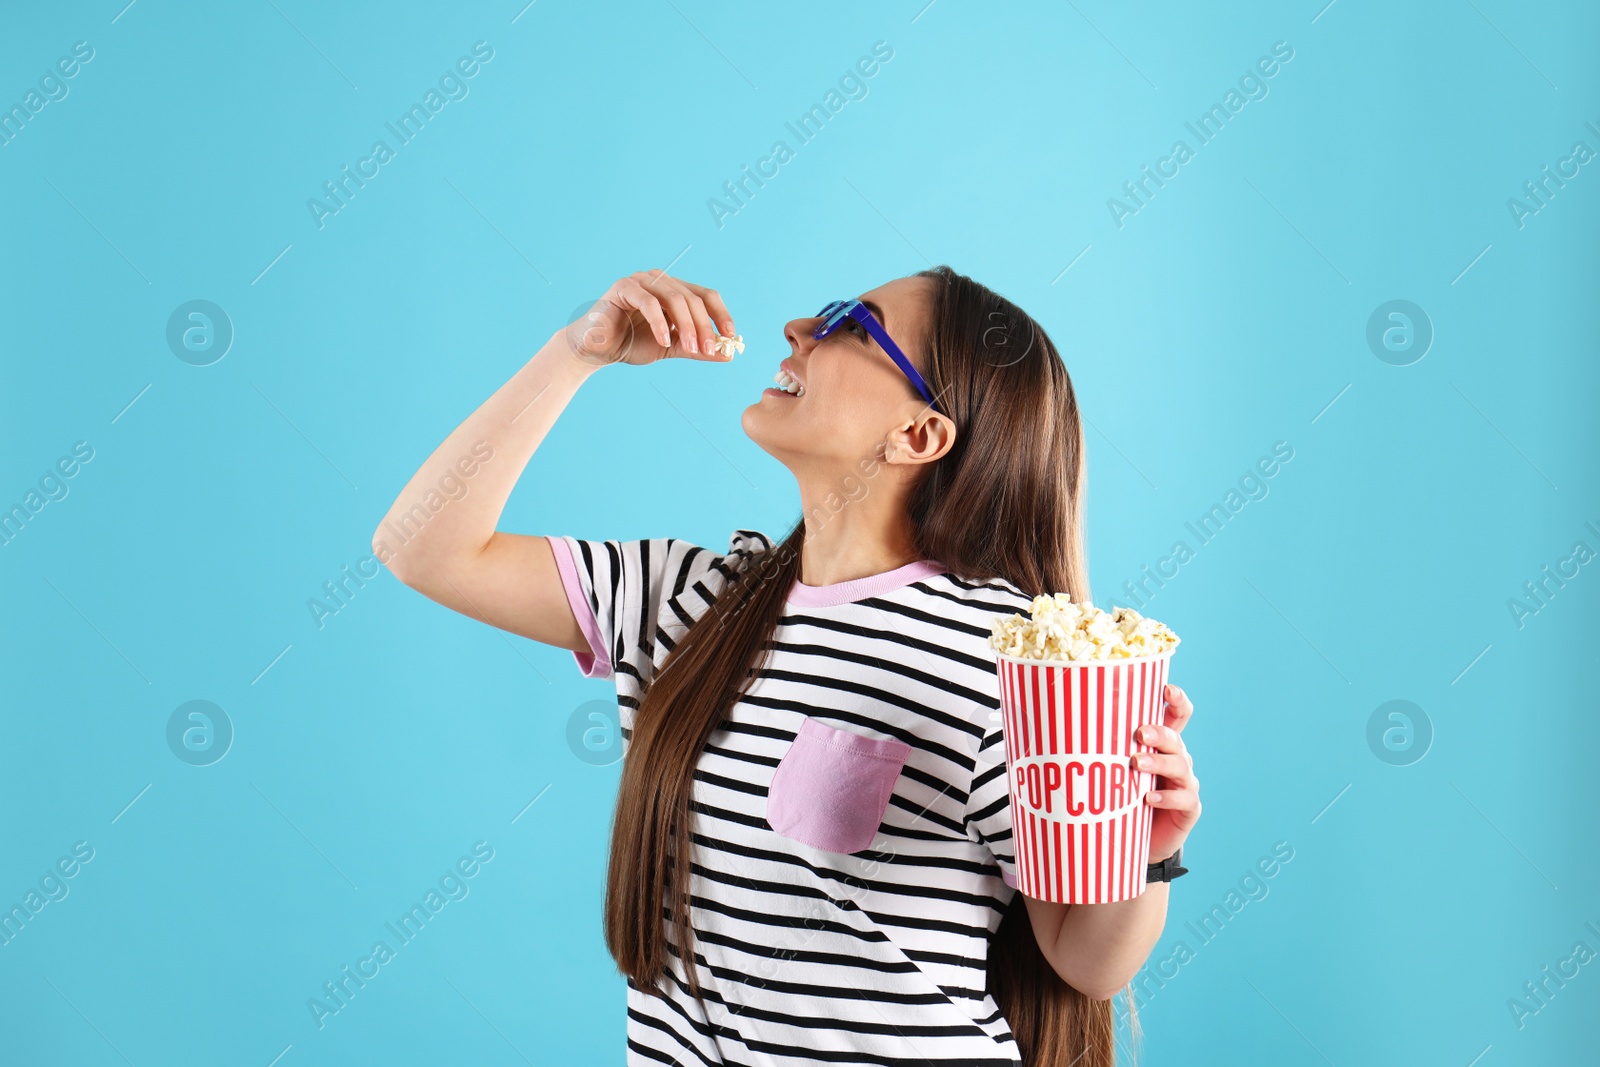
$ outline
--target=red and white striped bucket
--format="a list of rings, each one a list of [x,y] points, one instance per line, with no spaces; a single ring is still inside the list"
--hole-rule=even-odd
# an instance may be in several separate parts
[[[1107,903],[1136,897],[1144,891],[1153,810],[1142,798],[1155,786],[1155,774],[1132,768],[1132,755],[1156,751],[1153,746],[1133,740],[1138,726],[1165,722],[1164,689],[1172,650],[1154,656],[1080,663],[1019,658],[996,651],[1017,871],[1017,889],[1028,896],[1059,903]]]

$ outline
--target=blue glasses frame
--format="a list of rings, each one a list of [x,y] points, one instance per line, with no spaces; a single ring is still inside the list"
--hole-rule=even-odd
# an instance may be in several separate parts
[[[923,378],[866,306],[858,299],[830,301],[817,315],[823,320],[813,329],[814,339],[822,339],[836,330],[847,317],[861,323],[868,333],[896,363],[929,405],[941,414],[945,414],[935,400]]]

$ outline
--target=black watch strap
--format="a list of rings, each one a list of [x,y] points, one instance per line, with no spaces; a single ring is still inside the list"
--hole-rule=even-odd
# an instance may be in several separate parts
[[[1158,882],[1168,882],[1188,872],[1188,868],[1181,866],[1182,850],[1181,845],[1178,850],[1161,862],[1148,864],[1146,879],[1147,883]]]

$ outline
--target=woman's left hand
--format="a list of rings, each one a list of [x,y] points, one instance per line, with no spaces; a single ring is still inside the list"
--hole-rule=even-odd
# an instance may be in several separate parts
[[[1176,852],[1197,822],[1201,812],[1198,778],[1194,774],[1193,761],[1180,735],[1192,716],[1193,706],[1181,689],[1168,683],[1166,687],[1167,707],[1164,725],[1147,725],[1141,728],[1138,740],[1155,748],[1157,752],[1136,756],[1138,770],[1156,774],[1155,789],[1145,793],[1145,802],[1155,808],[1152,819],[1150,850],[1150,863],[1160,862]]]

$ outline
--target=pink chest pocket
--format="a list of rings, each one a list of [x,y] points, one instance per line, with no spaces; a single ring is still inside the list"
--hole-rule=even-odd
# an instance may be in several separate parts
[[[783,836],[828,852],[853,853],[869,847],[877,833],[893,789],[912,746],[896,738],[874,738],[830,726],[811,716],[803,721],[792,744],[776,768],[768,793],[766,819],[773,830]]]

